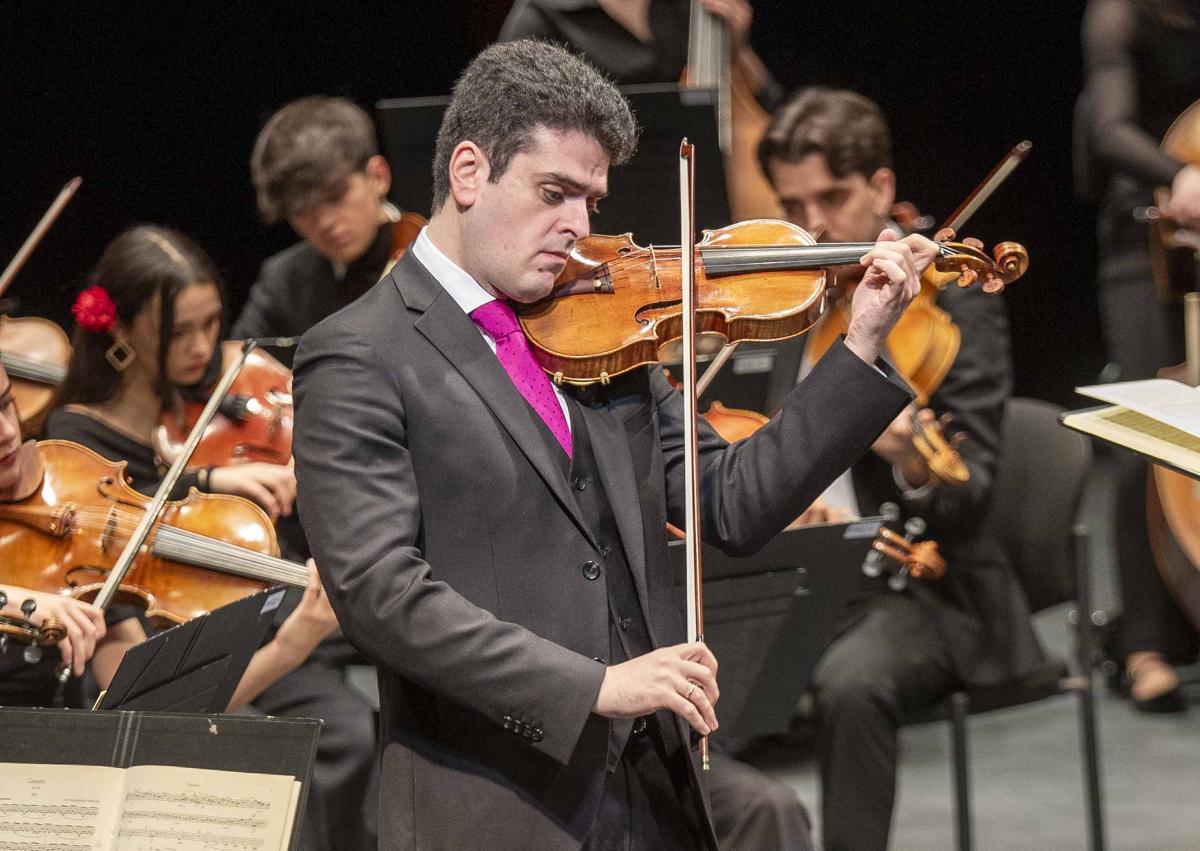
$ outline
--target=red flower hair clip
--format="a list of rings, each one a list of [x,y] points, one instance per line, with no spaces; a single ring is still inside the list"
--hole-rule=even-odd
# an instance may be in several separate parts
[[[117,314],[116,306],[106,289],[98,285],[92,285],[81,291],[72,306],[72,313],[79,327],[90,333],[109,332],[114,326]]]

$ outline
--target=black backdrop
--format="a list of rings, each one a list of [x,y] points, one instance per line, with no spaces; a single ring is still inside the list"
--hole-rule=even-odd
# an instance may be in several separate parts
[[[370,108],[378,98],[445,94],[465,62],[495,36],[509,4],[503,0],[352,2],[103,2],[7,0],[0,5],[0,262],[6,262],[63,183],[75,173],[85,177],[80,193],[9,291],[21,300],[20,314],[45,315],[67,324],[69,302],[107,241],[131,222],[152,221],[177,227],[198,239],[214,256],[226,277],[232,310],[239,308],[261,260],[295,239],[285,226],[263,227],[256,217],[246,164],[255,134],[269,113],[291,98],[310,93],[343,94]],[[787,86],[816,82],[857,88],[880,102],[893,125],[900,196],[942,219],[1007,149],[1024,137],[1035,142],[1031,156],[967,229],[987,242],[1017,239],[1031,250],[1032,271],[1009,291],[1018,392],[1070,404],[1073,385],[1092,380],[1104,362],[1094,295],[1094,242],[1089,211],[1073,197],[1070,167],[1070,113],[1080,86],[1079,24],[1083,0],[878,3],[793,0],[755,0],[754,46]]]

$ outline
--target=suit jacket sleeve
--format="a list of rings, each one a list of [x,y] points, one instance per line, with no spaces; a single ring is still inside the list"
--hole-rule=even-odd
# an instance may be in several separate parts
[[[840,342],[831,348],[809,375],[792,390],[778,415],[747,439],[728,446],[703,422],[700,451],[703,524],[703,539],[734,555],[751,555],[793,521],[815,498],[862,454],[911,399],[911,392],[886,364],[867,365]],[[658,410],[667,481],[668,515],[672,523],[682,527],[684,512],[683,491],[682,398],[655,369],[652,378]]]
[[[915,496],[901,496],[901,506],[907,514],[919,515],[929,523],[931,536],[951,538],[970,534],[982,519],[995,476],[1004,405],[1012,390],[1012,373],[1007,316],[1003,300],[976,289],[948,289],[939,301],[950,313],[962,336],[959,352],[945,379],[930,400],[930,406],[938,415],[950,414],[949,433],[962,432],[967,438],[958,450],[969,471],[969,481],[961,485],[940,484],[924,489]]]
[[[529,745],[566,764],[592,709],[606,669],[603,665],[545,639],[517,624],[501,621],[437,579],[422,555],[420,541],[421,505],[406,440],[406,420],[401,388],[370,350],[370,341],[337,332],[329,322],[304,335],[295,370],[296,413],[294,446],[301,516],[329,597],[344,632],[356,646],[377,663],[499,723],[505,715],[542,719],[543,740]]]

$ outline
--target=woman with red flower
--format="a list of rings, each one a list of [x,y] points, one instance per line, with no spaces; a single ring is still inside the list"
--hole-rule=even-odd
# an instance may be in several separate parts
[[[80,293],[72,309],[77,324],[67,376],[46,427],[46,435],[83,443],[106,457],[128,460],[134,487],[152,494],[162,472],[149,442],[164,407],[174,402],[180,389],[201,383],[213,363],[221,329],[223,308],[222,289],[215,268],[202,249],[187,237],[165,228],[142,225],[122,233],[104,251],[90,286]],[[291,514],[295,496],[295,480],[290,466],[250,463],[189,473],[181,478],[174,495],[182,498],[193,485],[202,491],[235,494],[254,500],[274,518]]]

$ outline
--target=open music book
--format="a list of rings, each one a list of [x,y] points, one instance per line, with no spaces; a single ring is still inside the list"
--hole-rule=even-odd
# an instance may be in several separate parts
[[[1061,421],[1065,426],[1131,450],[1195,478],[1200,478],[1200,390],[1170,379],[1152,379],[1076,388],[1078,393],[1108,403],[1109,407],[1074,412],[1064,416]]]
[[[24,851],[151,851],[155,849],[225,849],[229,851],[281,851],[289,846],[301,783],[290,776],[151,765],[134,766],[127,769],[100,766],[2,763],[0,767],[0,848]]]

